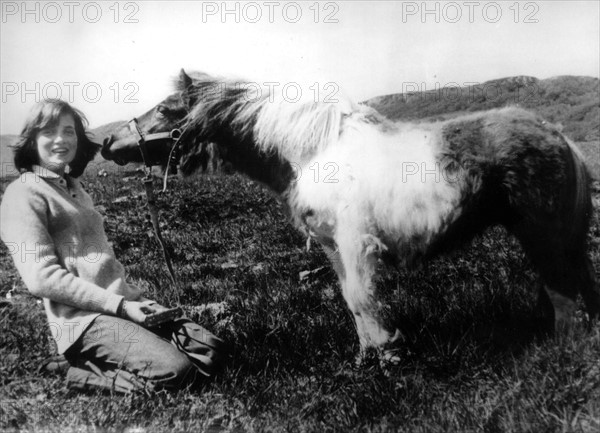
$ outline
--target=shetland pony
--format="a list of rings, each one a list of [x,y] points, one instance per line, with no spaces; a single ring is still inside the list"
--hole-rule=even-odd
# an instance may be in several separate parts
[[[179,167],[185,175],[207,164],[210,145],[216,144],[222,158],[236,169],[269,186],[289,208],[295,226],[320,243],[338,275],[344,298],[354,317],[362,354],[373,346],[386,358],[394,361],[393,346],[402,334],[387,324],[374,291],[378,264],[384,260],[408,268],[452,247],[494,224],[501,224],[518,239],[545,283],[545,290],[554,308],[555,328],[568,325],[576,308],[576,294],[581,293],[591,319],[600,315],[600,297],[592,264],[586,253],[586,238],[591,211],[590,178],[580,152],[558,129],[531,112],[512,107],[471,114],[436,123],[393,123],[368,107],[341,97],[336,103],[310,100],[291,102],[277,92],[250,83],[219,79],[203,74],[191,77],[181,70],[175,93],[137,119],[142,130],[149,133],[167,131],[179,124],[184,131],[180,140],[182,159]],[[128,128],[121,128],[105,141],[101,155],[118,163],[140,161],[140,154]],[[167,161],[172,141],[148,143],[149,151]]]

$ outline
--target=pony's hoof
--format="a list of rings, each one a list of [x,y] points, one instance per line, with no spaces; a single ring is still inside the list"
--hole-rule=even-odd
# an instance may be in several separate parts
[[[406,341],[406,339],[402,332],[397,328],[393,336],[389,340],[383,348],[380,354],[380,358],[381,366],[385,369],[399,365],[402,361],[401,353],[402,343]]]
[[[355,369],[364,370],[371,369],[376,367],[380,365],[380,358],[377,349],[373,348],[367,348],[369,349],[363,350],[357,355],[355,359],[354,364]]]
[[[383,369],[387,369],[399,366],[402,363],[403,359],[400,354],[400,349],[387,349],[389,350],[384,350],[380,356],[380,364]]]
[[[401,349],[397,348],[393,349],[382,349],[370,348],[367,350],[362,352],[355,357],[354,368],[362,370],[377,369],[381,369],[385,371],[389,370],[402,364],[403,360],[401,353]]]

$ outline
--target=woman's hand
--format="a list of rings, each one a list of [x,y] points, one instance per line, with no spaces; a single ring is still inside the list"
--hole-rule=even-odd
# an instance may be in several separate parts
[[[159,312],[165,310],[169,309],[168,308],[163,306],[155,301],[151,300],[145,300],[140,302],[142,303],[152,308],[153,308],[154,311],[152,312]]]
[[[137,324],[143,325],[146,317],[146,315],[153,313],[157,311],[154,307],[159,304],[149,305],[145,302],[129,301],[124,301],[122,313],[123,317]]]
[[[122,313],[123,317],[133,322],[138,324],[143,325],[147,315],[169,309],[153,301],[149,300],[146,300],[141,302],[135,301],[124,301]]]

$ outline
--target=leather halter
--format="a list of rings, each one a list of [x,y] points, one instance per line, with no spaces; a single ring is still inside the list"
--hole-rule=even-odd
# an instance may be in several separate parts
[[[132,133],[136,138],[136,141],[141,153],[145,166],[149,168],[155,165],[159,165],[161,162],[150,158],[150,155],[147,148],[147,143],[160,140],[165,140],[169,139],[174,141],[173,147],[171,150],[168,164],[171,166],[178,163],[178,160],[173,160],[172,154],[174,149],[178,147],[180,137],[183,135],[181,129],[175,128],[169,132],[164,132],[148,134],[144,134],[139,127],[137,118],[134,118],[128,122],[129,128]]]

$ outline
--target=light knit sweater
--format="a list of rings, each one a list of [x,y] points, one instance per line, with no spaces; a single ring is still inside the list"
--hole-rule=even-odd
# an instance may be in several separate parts
[[[63,353],[69,348],[100,313],[115,315],[121,299],[140,300],[141,292],[139,288],[126,283],[123,266],[117,261],[104,231],[103,218],[94,208],[91,198],[83,189],[79,181],[67,175],[63,177],[35,165],[34,172],[25,172],[7,187],[0,205],[0,235],[13,258],[15,265],[25,284],[32,294],[42,298],[52,334],[57,344],[58,353]]]

